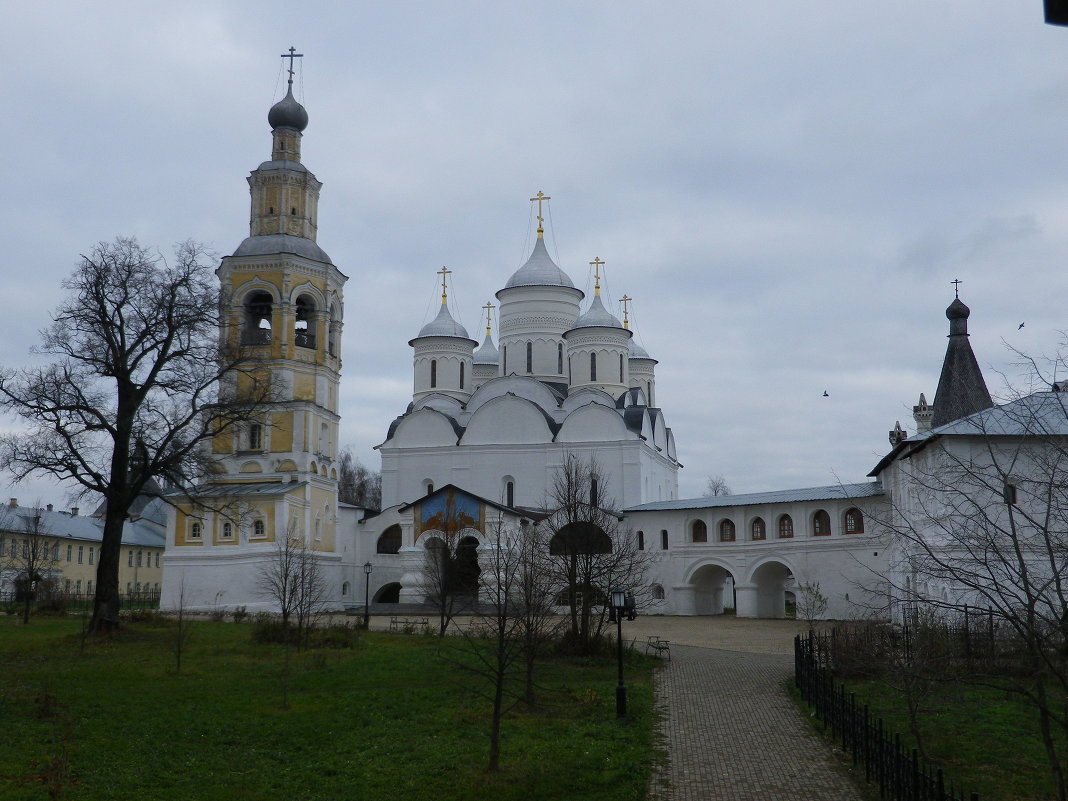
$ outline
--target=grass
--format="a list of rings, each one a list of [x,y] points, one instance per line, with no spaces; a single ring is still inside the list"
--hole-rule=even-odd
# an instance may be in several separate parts
[[[287,709],[282,706],[283,652],[279,646],[252,644],[249,625],[197,622],[179,673],[174,671],[170,626],[152,621],[132,625],[109,640],[91,640],[82,653],[79,620],[36,618],[26,627],[5,616],[0,627],[0,799],[240,799],[251,801],[274,799],[420,799],[583,799],[607,801],[642,799],[653,759],[651,661],[634,655],[627,669],[631,718],[619,723],[614,716],[615,665],[610,661],[553,660],[542,666],[543,703],[537,711],[512,710],[503,725],[501,773],[487,774],[488,705],[470,692],[471,678],[442,660],[437,639],[368,633],[359,648],[293,654]]]
[[[1017,696],[1001,690],[958,683],[943,683],[936,686],[923,703],[923,717],[920,728],[930,763],[943,768],[946,780],[978,794],[983,801],[1047,801],[1055,796],[1044,749],[1039,738],[1036,714]],[[868,703],[873,719],[881,717],[888,734],[900,734],[903,748],[912,749],[916,743],[910,734],[905,702],[899,691],[877,681],[847,681],[847,689],[855,693],[858,704]],[[878,797],[877,785],[865,784],[861,768],[851,772],[870,797]],[[790,683],[791,695],[807,715],[808,707]]]

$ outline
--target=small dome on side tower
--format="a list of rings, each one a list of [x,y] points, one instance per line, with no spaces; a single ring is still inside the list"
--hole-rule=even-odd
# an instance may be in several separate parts
[[[470,338],[465,328],[453,318],[448,308],[446,284],[446,276],[452,272],[446,268],[441,268],[442,284],[441,306],[436,317],[421,328],[418,336],[409,341],[414,350],[414,402],[432,394],[445,394],[464,403],[473,391],[473,350],[478,343]]]

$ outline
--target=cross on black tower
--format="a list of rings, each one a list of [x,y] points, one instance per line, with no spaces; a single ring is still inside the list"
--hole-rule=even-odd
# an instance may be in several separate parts
[[[288,84],[292,88],[294,71],[293,67],[295,58],[302,58],[304,54],[299,54],[295,52],[295,47],[290,46],[288,54],[281,54],[281,58],[288,58],[290,62],[288,70]]]

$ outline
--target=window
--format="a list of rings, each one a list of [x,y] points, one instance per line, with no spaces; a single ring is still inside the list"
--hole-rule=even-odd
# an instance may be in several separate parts
[[[562,343],[558,343],[558,374],[563,375],[563,347]]]
[[[347,596],[350,591],[350,583],[346,581],[347,582],[343,582],[342,589],[342,595]]]
[[[0,557],[4,556],[6,547],[5,539],[0,535]]]
[[[436,388],[437,384],[437,365],[436,360],[431,360],[430,367],[430,388]]]
[[[528,374],[533,372],[532,367],[532,342],[526,342],[526,371]]]
[[[751,540],[762,540],[766,539],[766,532],[765,523],[762,518],[758,517],[751,522]]]
[[[638,550],[645,550],[644,532],[640,530],[637,533],[637,544]]]
[[[155,567],[158,568],[160,567],[160,553],[156,551],[155,558]]]
[[[664,590],[662,585],[658,584],[653,584],[651,587],[651,596],[653,600],[664,600],[665,596]]]
[[[249,424],[248,433],[248,444],[249,450],[257,451],[262,449],[263,445],[262,425],[258,423]]]
[[[597,381],[597,374],[596,353],[590,353],[590,381]]]
[[[384,530],[377,540],[376,553],[381,554],[398,554],[402,543],[402,535],[401,526],[394,524]]]
[[[77,563],[82,565],[84,556],[84,546],[79,546],[78,549]]]
[[[697,520],[692,523],[691,529],[692,535],[692,542],[697,543],[707,543],[707,524],[702,520]]]
[[[232,522],[224,522],[222,528],[222,539],[232,539],[233,535]]]
[[[143,563],[143,552],[139,550],[137,553],[136,562],[136,567],[141,567]]]
[[[813,532],[814,536],[827,536],[831,534],[830,516],[825,510],[818,510],[813,516]]]
[[[464,389],[465,379],[465,363],[461,361],[459,368],[459,387],[461,390]]]
[[[92,594],[93,592],[93,580],[88,580],[87,582],[87,586],[86,590],[87,594]]]
[[[509,480],[506,484],[506,505],[510,507],[514,507],[514,482]]]
[[[190,531],[190,539],[201,539],[201,525],[198,521],[191,524]]]
[[[128,567],[133,567],[133,551],[131,550],[129,551],[128,552]]]
[[[736,531],[734,522],[730,520],[724,520],[720,522],[719,531],[719,537],[721,542],[733,542],[736,538]]]
[[[507,345],[502,345],[502,375],[508,375],[507,366],[507,356],[508,354]]]
[[[661,530],[661,544],[662,550],[668,550],[668,530]]]
[[[81,594],[82,590],[81,583],[82,585],[82,581],[80,579],[75,581],[75,593],[77,594]]]
[[[793,528],[792,519],[789,514],[785,514],[780,517],[778,524],[778,538],[793,538]]]
[[[64,588],[65,592],[69,594],[71,591],[72,583],[70,579],[66,579],[64,584]]]
[[[258,519],[253,522],[252,533],[252,537],[256,539],[261,539],[266,537],[264,520]]]
[[[135,592],[140,594],[141,590],[141,584],[142,583],[138,582],[135,585]]]
[[[60,547],[58,543],[53,545],[52,554],[52,560],[58,562],[60,558]],[[14,548],[14,540],[11,547]]]
[[[619,381],[622,385],[624,382],[624,357],[622,353],[619,356]]]
[[[598,487],[598,479],[592,476],[591,481],[590,503],[592,507],[597,507],[599,498]]]
[[[94,563],[95,551],[95,547],[90,547],[88,557],[88,564],[93,565]]]
[[[844,522],[845,534],[864,533],[864,525],[862,513],[856,508],[851,508],[845,513]],[[0,549],[1,554],[3,549]]]
[[[132,592],[132,582],[128,582],[127,585],[126,589],[127,595],[131,594]],[[68,583],[69,585],[69,580]]]
[[[67,548],[66,559],[67,563],[72,561],[73,546],[68,544]],[[13,549],[15,547],[13,543]]]

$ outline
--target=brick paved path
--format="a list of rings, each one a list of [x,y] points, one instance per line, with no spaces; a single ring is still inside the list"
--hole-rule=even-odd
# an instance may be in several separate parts
[[[793,657],[777,654],[759,654],[672,645],[672,660],[657,672],[656,685],[657,704],[662,713],[661,731],[671,762],[651,781],[650,798],[664,801],[860,801],[860,795],[835,763],[828,746],[803,720],[784,691],[784,683],[793,671]]]

